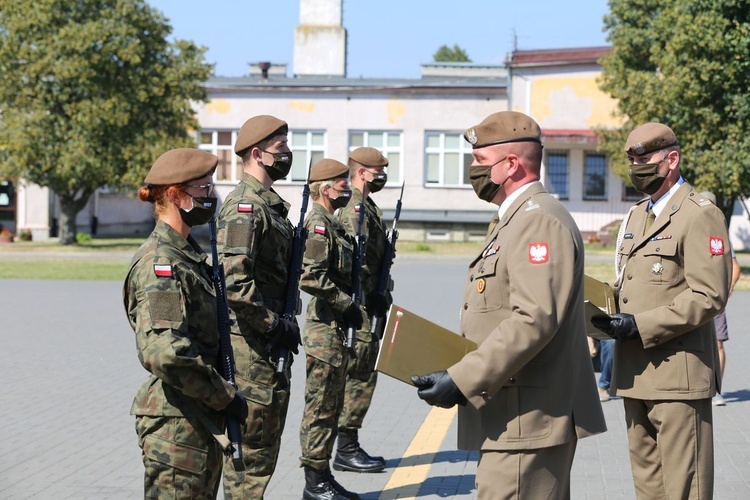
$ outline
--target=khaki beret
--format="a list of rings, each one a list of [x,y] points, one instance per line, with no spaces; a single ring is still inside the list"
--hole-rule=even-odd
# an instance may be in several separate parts
[[[504,111],[489,115],[480,124],[466,130],[464,134],[465,140],[471,144],[474,149],[482,148],[487,146],[515,142],[536,142],[541,144],[541,130],[538,124],[530,117],[522,113],[513,111]]]
[[[626,154],[640,156],[678,144],[677,138],[671,128],[661,123],[649,122],[634,129],[629,135],[625,145]]]
[[[266,139],[281,134],[286,134],[288,131],[288,126],[286,122],[270,115],[260,115],[248,119],[242,126],[238,134],[234,149],[235,153],[240,157],[249,148],[256,145]]]
[[[324,158],[316,163],[312,168],[310,172],[310,182],[323,181],[343,177],[347,177],[350,169],[345,165],[337,160]]]
[[[144,181],[147,185],[169,185],[180,184],[206,176],[213,173],[218,163],[218,157],[206,151],[193,148],[178,148],[163,153],[153,164]]]
[[[359,147],[350,153],[349,162],[349,166],[353,167],[352,161],[364,167],[371,168],[384,167],[388,166],[388,159],[384,156],[377,149],[370,147]]]

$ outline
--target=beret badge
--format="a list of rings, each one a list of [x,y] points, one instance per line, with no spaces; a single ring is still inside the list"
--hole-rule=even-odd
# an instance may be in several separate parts
[[[633,152],[638,155],[643,155],[645,151],[645,148],[642,143],[636,143],[632,148]]]
[[[470,144],[475,145],[478,141],[474,128],[470,129],[466,132],[466,139]]]

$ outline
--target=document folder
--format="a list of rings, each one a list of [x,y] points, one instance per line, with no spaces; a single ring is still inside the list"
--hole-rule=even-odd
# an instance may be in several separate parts
[[[446,369],[459,361],[468,353],[476,349],[477,345],[471,341],[394,304],[389,310],[387,323],[384,332],[376,365],[376,370],[413,386],[410,376],[423,374]]]
[[[613,338],[594,326],[590,320],[594,317],[604,317],[617,312],[617,306],[612,288],[607,284],[599,281],[585,274],[584,289],[584,294],[585,298],[584,302],[585,310],[587,335],[598,340],[609,340]]]

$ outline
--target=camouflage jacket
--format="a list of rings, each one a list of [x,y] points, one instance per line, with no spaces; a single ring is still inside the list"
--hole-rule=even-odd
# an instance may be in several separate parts
[[[304,270],[300,283],[300,289],[310,294],[312,298],[307,308],[307,319],[304,331],[304,346],[307,354],[337,366],[341,364],[344,352],[343,341],[343,331],[346,327],[341,314],[352,304],[351,289],[351,279],[354,245],[352,240],[341,223],[320,204],[314,203],[305,223],[308,233],[303,264]]]
[[[125,310],[136,337],[136,344],[140,362],[151,374],[139,390],[131,408],[131,415],[180,416],[191,410],[185,408],[188,397],[217,411],[225,408],[234,396],[234,389],[213,369],[218,360],[219,341],[217,327],[216,301],[210,269],[206,262],[206,255],[192,237],[184,238],[167,224],[159,220],[154,230],[134,256],[124,284],[123,295]]]

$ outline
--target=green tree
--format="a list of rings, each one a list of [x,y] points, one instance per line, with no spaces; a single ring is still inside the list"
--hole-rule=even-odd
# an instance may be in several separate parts
[[[442,45],[433,56],[434,62],[472,62],[468,55],[462,48],[455,44],[452,49],[446,45]]]
[[[191,102],[205,102],[207,96],[201,85],[212,72],[212,67],[204,63],[204,49],[186,40],[166,41],[172,30],[161,13],[139,0],[0,0],[0,132],[0,178],[20,179],[49,188],[58,195],[60,203],[60,244],[75,243],[77,216],[97,188],[104,186],[119,188],[139,185],[156,157],[168,149],[195,145],[188,132],[197,128]]]
[[[602,89],[618,101],[618,113],[627,120],[625,126],[619,131],[599,132],[606,150],[612,154],[614,168],[620,177],[627,180],[627,167],[622,149],[624,138],[635,126],[648,121],[657,121],[670,125],[677,135],[683,154],[681,170],[685,178],[699,189],[714,191],[718,204],[729,221],[735,200],[750,195],[750,63],[750,2],[741,0],[609,0],[610,12],[603,21],[614,50],[602,59],[603,72],[600,84]]]

